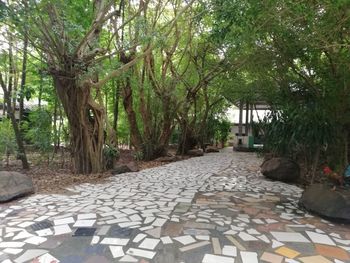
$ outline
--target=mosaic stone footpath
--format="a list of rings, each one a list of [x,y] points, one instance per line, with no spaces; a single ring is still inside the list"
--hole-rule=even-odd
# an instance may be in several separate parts
[[[282,183],[268,181],[258,172],[261,161],[252,153],[238,153],[227,149],[220,153],[215,153],[135,173],[122,174],[114,177],[104,184],[85,184],[69,188],[71,195],[35,195],[8,205],[0,205],[0,262],[7,263],[15,262],[50,263],[106,263],[110,262],[169,263],[247,263],[265,262],[278,263],[283,262],[328,263],[350,262],[350,226],[331,223],[306,213],[298,208],[297,202],[302,192],[300,188]]]

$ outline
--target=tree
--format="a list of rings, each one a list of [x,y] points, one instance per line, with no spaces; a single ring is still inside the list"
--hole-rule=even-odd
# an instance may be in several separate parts
[[[71,148],[74,160],[75,171],[81,173],[100,172],[103,168],[102,152],[104,139],[105,112],[100,89],[110,80],[125,72],[139,60],[145,57],[153,47],[153,42],[147,50],[142,50],[139,56],[135,53],[126,63],[106,73],[103,79],[99,79],[101,61],[116,54],[110,47],[110,40],[100,39],[105,36],[103,26],[115,17],[119,16],[120,10],[113,7],[114,1],[96,0],[90,5],[85,6],[86,2],[77,2],[78,7],[85,7],[88,11],[87,19],[82,20],[78,8],[69,9],[67,1],[43,1],[39,3],[31,0],[28,5],[31,18],[29,22],[32,26],[28,32],[28,38],[32,46],[44,54],[48,68],[48,73],[52,76],[55,89],[64,109],[68,119],[71,137]],[[141,3],[139,11],[118,27],[122,28],[138,17],[144,7]],[[20,30],[24,35],[23,21],[15,20]],[[19,6],[17,13],[24,10],[23,6]],[[180,9],[179,16],[184,12]],[[135,49],[140,43],[135,43]],[[169,24],[175,22],[170,20]],[[181,9],[186,10],[187,6]]]
[[[244,1],[236,2],[228,6],[226,0],[216,0],[212,2],[213,13],[216,18],[215,39],[223,43],[228,43],[228,48],[232,54],[237,54],[239,48],[251,62],[246,64],[242,72],[242,76],[250,76],[250,82],[245,78],[244,86],[247,92],[253,83],[259,99],[270,104],[274,112],[270,120],[280,128],[270,127],[270,133],[285,130],[290,134],[288,141],[280,132],[273,137],[275,142],[282,141],[286,142],[293,141],[293,147],[286,147],[289,151],[284,154],[296,151],[308,159],[310,173],[313,178],[320,154],[324,148],[327,159],[331,156],[337,156],[337,160],[332,160],[340,173],[348,165],[349,111],[349,75],[346,69],[349,65],[349,33],[346,29],[350,26],[349,3],[345,1],[323,1],[319,2],[305,1],[254,2]]]

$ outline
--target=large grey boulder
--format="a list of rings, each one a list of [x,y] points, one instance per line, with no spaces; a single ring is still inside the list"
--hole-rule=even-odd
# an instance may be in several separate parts
[[[6,202],[16,198],[25,196],[26,195],[34,193],[34,188],[32,180],[29,176],[16,172],[0,171],[0,202]]]
[[[124,164],[117,164],[112,171],[112,173],[113,175],[132,172],[137,172],[139,171],[139,167],[138,167],[137,163],[136,163],[132,161]]]
[[[300,169],[298,164],[292,160],[288,158],[284,158],[281,157],[277,158],[272,158],[268,160],[265,161],[261,166],[261,173],[265,176],[270,179],[275,180],[286,182],[294,182],[298,180],[300,176]]]
[[[304,191],[300,200],[299,205],[309,211],[319,215],[325,217],[330,220],[341,221],[345,222],[350,223],[350,191],[337,188],[337,190],[332,190],[330,186],[320,184],[316,184],[311,186]]]
[[[189,156],[199,157],[204,155],[204,153],[202,149],[191,149],[193,150],[189,150],[188,153]]]
[[[208,153],[217,153],[221,151],[217,148],[212,146],[210,146],[206,148],[205,152]]]
[[[175,162],[180,160],[182,159],[178,156],[163,156],[161,157],[160,157],[154,160],[154,161],[161,162]]]

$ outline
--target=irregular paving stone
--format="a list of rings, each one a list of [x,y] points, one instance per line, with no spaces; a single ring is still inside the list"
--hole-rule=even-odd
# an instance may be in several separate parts
[[[60,263],[70,263],[74,262],[75,263],[83,263],[84,261],[84,257],[76,255],[70,255],[68,256],[61,256],[60,259]]]
[[[36,231],[49,228],[53,226],[51,222],[47,221],[41,221],[43,222],[39,222],[34,224],[30,226],[32,230]]]
[[[332,263],[331,261],[326,258],[322,256],[318,255],[319,256],[314,256],[302,257],[298,259],[300,260],[304,263]]]
[[[34,193],[34,188],[32,180],[29,176],[16,172],[14,172],[0,171],[0,202],[6,202],[16,198],[22,197],[27,195],[30,194]]]
[[[335,258],[341,260],[350,261],[350,258],[349,253],[344,250],[344,249],[332,246],[324,245],[320,244],[316,244],[315,247],[317,252],[321,255],[326,257]]]
[[[86,263],[111,263],[111,261],[109,261],[106,257],[102,256],[98,256],[94,255],[94,256],[89,257],[83,262]]]
[[[109,231],[109,236],[115,237],[119,237],[124,238],[129,237],[133,234],[132,233],[134,230],[130,228],[124,228],[117,226],[112,226],[112,227]]]
[[[96,228],[90,228],[80,227],[79,229],[78,227],[74,234],[74,236],[93,236],[96,230]]]
[[[74,186],[68,189],[74,195],[35,195],[6,206],[0,207],[0,225],[1,249],[0,262],[6,259],[14,260],[26,251],[35,248],[47,248],[50,254],[62,262],[84,262],[97,255],[113,262],[136,257],[140,261],[156,263],[201,263],[205,254],[215,255],[210,240],[216,240],[222,247],[219,257],[226,257],[235,262],[257,262],[264,253],[273,253],[286,257],[285,262],[302,261],[299,259],[319,254],[314,246],[321,242],[331,244],[336,248],[350,251],[350,232],[347,226],[331,223],[309,214],[299,208],[297,202],[303,192],[299,187],[276,181],[266,180],[259,172],[260,159],[249,153],[233,153],[225,149],[219,154],[208,154],[204,156],[124,175],[116,175],[104,184],[84,184]],[[77,232],[79,222],[91,220],[97,229],[93,236],[72,236],[71,232]],[[44,220],[55,223],[55,227],[36,231],[31,227]],[[38,237],[45,236],[48,240],[38,246],[27,242],[41,241]],[[156,241],[142,245],[147,249],[138,248],[146,237]],[[337,263],[336,257],[328,255],[328,259]],[[129,255],[122,256],[120,247]],[[182,236],[186,236],[182,243],[177,241]],[[276,241],[273,234],[280,239],[284,243]],[[140,235],[147,235],[140,239],[135,238]],[[144,255],[149,259],[141,259]]]

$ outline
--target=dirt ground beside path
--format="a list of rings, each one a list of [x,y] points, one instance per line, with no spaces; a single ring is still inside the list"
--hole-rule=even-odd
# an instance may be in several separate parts
[[[107,178],[113,176],[112,169],[103,173],[84,175],[78,174],[74,174],[70,168],[71,164],[69,161],[69,155],[67,152],[63,158],[61,154],[59,154],[51,161],[49,165],[47,164],[46,160],[41,160],[37,154],[33,153],[29,153],[28,156],[31,161],[31,168],[28,172],[22,170],[20,161],[13,158],[11,158],[9,167],[2,167],[3,170],[22,172],[32,177],[35,188],[35,192],[38,194],[71,194],[65,188],[85,183],[97,184],[105,182]],[[135,162],[140,170],[156,167],[167,164],[169,162],[149,161],[135,161],[133,152],[129,150],[121,150],[121,154],[118,163],[124,164],[131,162]],[[182,159],[187,159],[191,157],[185,155]],[[175,152],[171,153],[175,155]]]

